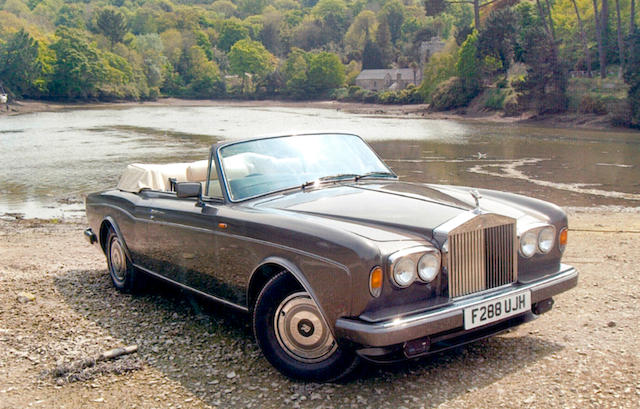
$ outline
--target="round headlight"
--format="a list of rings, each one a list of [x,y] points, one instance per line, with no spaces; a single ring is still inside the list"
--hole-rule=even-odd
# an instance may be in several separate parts
[[[440,269],[440,258],[439,253],[434,252],[430,252],[423,255],[420,259],[418,263],[418,275],[421,280],[425,282],[431,282],[435,278],[438,273]]]
[[[415,281],[416,277],[416,266],[414,262],[411,258],[407,257],[403,257],[395,263],[393,270],[393,277],[394,281],[398,286],[403,287],[407,287]]]
[[[539,231],[538,237],[538,247],[541,252],[545,254],[550,252],[553,247],[554,243],[555,235],[555,230],[552,226],[548,226]]]
[[[534,255],[538,246],[538,238],[536,234],[532,231],[527,231],[521,236],[520,241],[520,251],[523,256],[528,258]]]

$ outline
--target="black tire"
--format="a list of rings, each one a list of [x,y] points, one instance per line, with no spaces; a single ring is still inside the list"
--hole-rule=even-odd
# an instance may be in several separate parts
[[[106,255],[109,273],[114,287],[121,292],[126,293],[132,293],[138,290],[139,281],[135,269],[126,254],[125,248],[124,244],[112,228],[109,228],[106,244]]]
[[[278,274],[267,283],[258,296],[253,313],[253,330],[259,346],[268,361],[285,376],[298,380],[321,382],[334,381],[345,377],[355,369],[359,363],[359,358],[350,348],[337,344],[320,313],[315,303],[287,271]]]

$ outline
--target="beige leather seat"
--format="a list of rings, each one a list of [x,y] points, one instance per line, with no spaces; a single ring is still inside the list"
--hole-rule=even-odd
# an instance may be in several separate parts
[[[206,187],[208,167],[208,160],[204,160],[200,161],[194,162],[187,167],[186,172],[187,181],[192,182],[201,182],[204,196],[213,197],[222,197],[221,187],[217,175],[215,168],[212,168],[210,184],[208,193],[205,191]]]

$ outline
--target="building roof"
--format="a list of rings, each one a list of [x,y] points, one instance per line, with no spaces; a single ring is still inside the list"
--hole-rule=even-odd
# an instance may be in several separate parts
[[[397,74],[400,73],[402,80],[408,80],[413,81],[414,77],[414,70],[411,68],[403,68],[401,69],[368,69],[362,70],[356,79],[361,80],[383,80],[388,73],[393,81],[397,79]],[[417,71],[415,75],[420,75]]]

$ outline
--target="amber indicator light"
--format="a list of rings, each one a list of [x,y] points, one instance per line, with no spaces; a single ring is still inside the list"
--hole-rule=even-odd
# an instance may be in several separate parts
[[[218,227],[222,229],[226,229],[228,227],[226,223],[218,223]]]
[[[377,266],[371,271],[370,276],[370,291],[373,296],[377,297],[381,294],[381,290],[383,281],[383,271],[381,267]]]
[[[564,228],[560,233],[559,240],[559,245],[562,246],[566,246],[568,239],[568,229]]]

